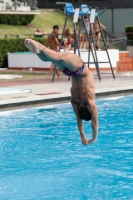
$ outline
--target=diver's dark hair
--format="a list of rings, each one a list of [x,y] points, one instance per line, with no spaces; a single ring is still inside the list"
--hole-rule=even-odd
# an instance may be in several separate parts
[[[58,25],[54,25],[53,28],[54,29],[59,29],[59,26]]]
[[[82,120],[88,121],[91,120],[91,114],[87,108],[85,107],[80,107],[78,113],[79,118]]]

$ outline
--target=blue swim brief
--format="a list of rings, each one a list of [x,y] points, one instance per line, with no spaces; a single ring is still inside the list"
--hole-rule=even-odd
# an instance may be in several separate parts
[[[84,68],[84,62],[82,66],[83,67],[81,67],[75,71],[70,71],[70,70],[66,68],[62,71],[65,75],[70,76],[77,76],[81,74],[83,72]]]

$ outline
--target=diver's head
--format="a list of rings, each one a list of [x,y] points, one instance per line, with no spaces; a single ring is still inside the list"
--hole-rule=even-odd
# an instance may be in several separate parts
[[[91,114],[87,108],[88,107],[80,107],[78,111],[78,115],[81,120],[83,120],[87,121],[91,120]]]

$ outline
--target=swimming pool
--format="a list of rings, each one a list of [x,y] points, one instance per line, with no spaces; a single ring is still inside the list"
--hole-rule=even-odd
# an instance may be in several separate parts
[[[133,199],[133,96],[125,96],[125,97],[97,100],[97,104],[99,112],[99,134],[96,142],[88,146],[84,146],[81,144],[75,118],[70,104],[63,104],[37,108],[32,108],[21,110],[0,113],[0,195],[0,199],[5,200],[57,200],[105,200],[103,199],[110,200],[118,199],[122,200]],[[85,128],[88,138],[91,138],[91,132],[90,123],[86,122],[85,124]]]

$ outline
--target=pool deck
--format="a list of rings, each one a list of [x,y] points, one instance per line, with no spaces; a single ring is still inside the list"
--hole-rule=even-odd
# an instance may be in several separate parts
[[[70,96],[71,81],[69,81],[67,77],[63,76],[62,77],[59,81],[56,77],[54,82],[52,84],[52,82],[44,77],[44,79],[40,78],[42,79],[16,80],[0,81],[0,87],[5,88],[16,88],[29,89],[33,91],[31,92],[26,93],[28,92],[10,94],[6,94],[0,95],[0,106],[1,110],[6,110],[13,109],[17,107],[22,107],[38,106],[46,104],[51,104],[53,103],[62,101],[63,102],[70,102],[71,94]],[[113,79],[112,74],[103,74],[105,73],[101,74],[101,81],[99,81],[96,74],[94,74],[96,89],[96,98],[110,97],[115,95],[119,96],[117,95],[133,94],[133,78],[132,74],[116,74],[116,79]]]

